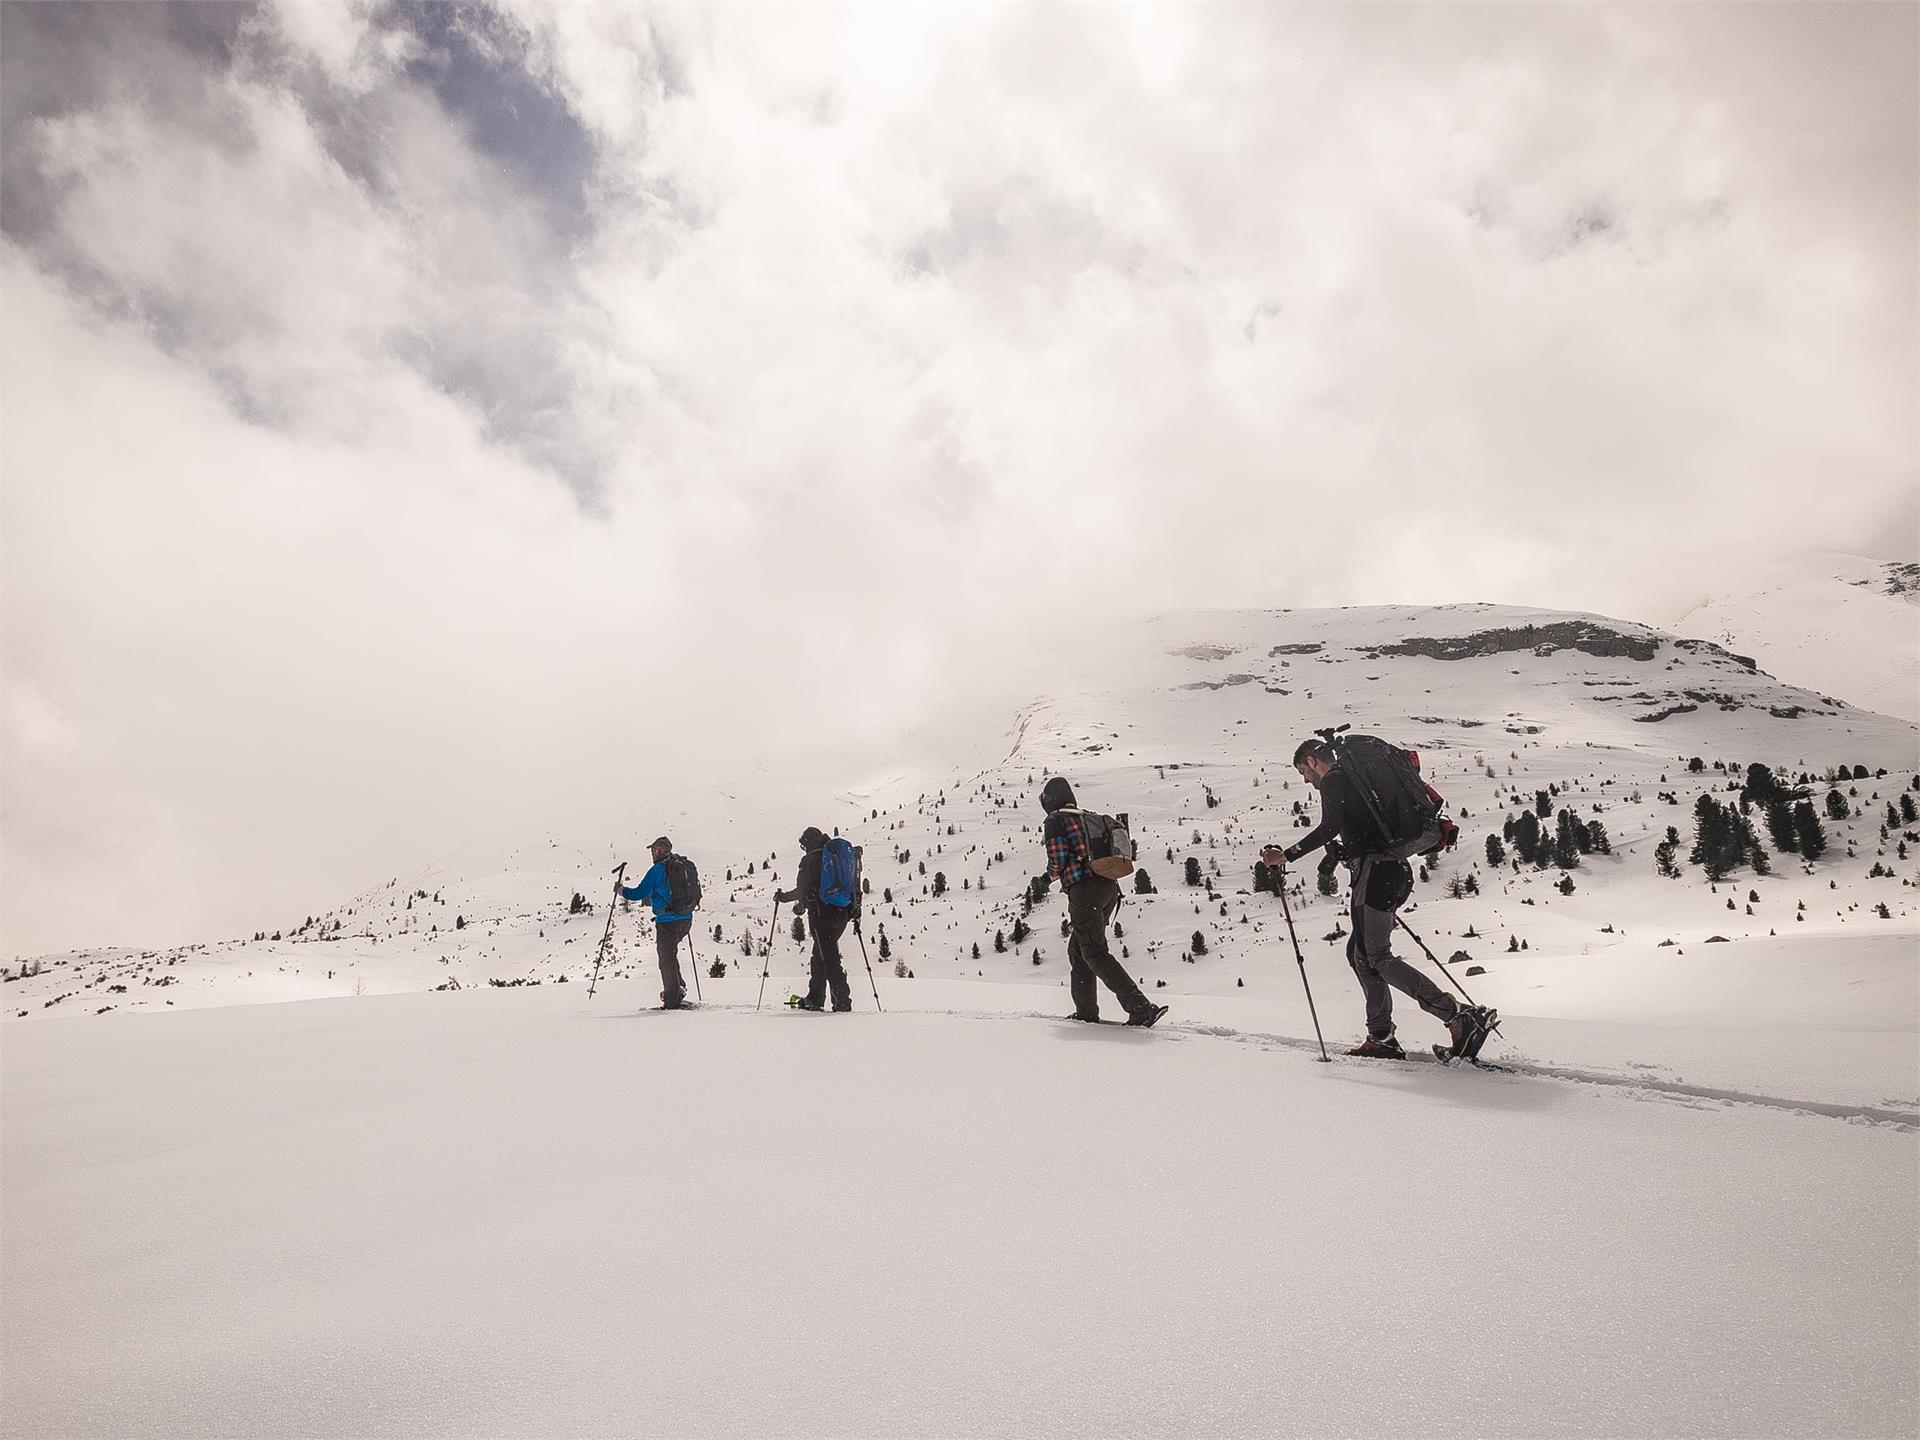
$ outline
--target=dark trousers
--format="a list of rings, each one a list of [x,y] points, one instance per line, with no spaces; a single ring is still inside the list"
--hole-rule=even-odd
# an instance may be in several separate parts
[[[818,904],[809,906],[808,913],[813,939],[812,963],[806,1002],[816,1009],[824,1004],[830,991],[833,1011],[851,1010],[849,982],[840,951],[841,938],[852,916],[852,908]]]
[[[1370,862],[1364,862],[1355,869],[1350,913],[1352,928],[1346,953],[1365,997],[1367,1032],[1372,1039],[1383,1040],[1393,1035],[1391,986],[1412,997],[1424,1011],[1445,1022],[1458,1012],[1458,1003],[1428,976],[1392,954],[1391,943],[1398,907],[1378,908],[1367,904]]]
[[[655,927],[657,953],[663,986],[662,1003],[671,1006],[676,1006],[684,1002],[686,988],[677,956],[678,945],[690,935],[691,920],[657,921]]]
[[[1078,1017],[1089,1021],[1099,1018],[1099,981],[1111,989],[1130,1017],[1148,1009],[1150,1002],[1111,951],[1105,931],[1120,903],[1121,893],[1116,881],[1092,874],[1067,890],[1070,931],[1068,949],[1070,994]]]

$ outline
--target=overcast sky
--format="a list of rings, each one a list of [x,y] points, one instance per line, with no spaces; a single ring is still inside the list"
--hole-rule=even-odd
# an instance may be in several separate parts
[[[1659,618],[1701,599],[1721,565],[1814,546],[1915,558],[1917,8],[1911,5],[726,7],[136,4],[0,6],[4,599],[4,950],[179,941],[275,927],[462,843],[545,833],[651,835],[660,796],[695,780],[734,785],[836,727],[873,757],[1004,680],[1007,656],[1069,646],[1113,592],[1140,609],[1487,599]]]

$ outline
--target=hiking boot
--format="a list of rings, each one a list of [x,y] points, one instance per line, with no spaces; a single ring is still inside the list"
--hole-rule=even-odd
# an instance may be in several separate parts
[[[1475,1058],[1484,1042],[1495,1013],[1480,1006],[1461,1006],[1456,1014],[1447,1024],[1453,1054],[1458,1057]]]
[[[1092,1024],[1102,1023],[1101,1018],[1098,1014],[1086,1015],[1075,1012],[1064,1018],[1070,1021]]]
[[[1146,1007],[1130,1016],[1127,1025],[1149,1029],[1168,1013],[1169,1006],[1149,1003]]]
[[[833,1005],[831,1008],[832,1013],[850,1013],[852,1008],[850,1003],[845,1005]]]
[[[797,996],[790,996],[788,1003],[789,1007],[794,1009],[817,1012],[824,1009],[824,1002],[810,1000]]]
[[[1359,1045],[1344,1052],[1349,1056],[1363,1058],[1373,1058],[1401,1060],[1406,1058],[1405,1051],[1395,1037],[1389,1036],[1382,1039],[1368,1038]]]

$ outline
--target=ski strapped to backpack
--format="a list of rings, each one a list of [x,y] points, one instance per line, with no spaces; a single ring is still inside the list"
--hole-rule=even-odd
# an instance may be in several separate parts
[[[1347,725],[1315,731],[1332,748],[1337,762],[1384,837],[1383,853],[1402,860],[1452,847],[1458,840],[1458,827],[1442,813],[1446,801],[1420,774],[1418,754],[1371,735],[1347,733]]]
[[[1094,874],[1113,880],[1124,878],[1134,871],[1135,845],[1131,837],[1128,816],[1125,812],[1112,816],[1081,810],[1081,815],[1085,828],[1089,854],[1089,867]]]
[[[861,850],[845,838],[836,836],[828,841],[823,848],[820,867],[819,898],[823,904],[839,908],[852,907],[860,891]]]
[[[701,904],[702,892],[697,867],[692,861],[678,854],[670,854],[663,863],[669,891],[668,913],[689,916]]]

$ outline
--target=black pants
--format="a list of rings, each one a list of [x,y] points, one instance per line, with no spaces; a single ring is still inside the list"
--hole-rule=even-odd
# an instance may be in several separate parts
[[[849,980],[841,958],[840,940],[854,913],[851,908],[817,904],[807,907],[813,941],[811,972],[806,1002],[816,1009],[824,1004],[830,991],[833,1011],[851,1010]]]
[[[656,921],[655,931],[659,966],[663,984],[662,1003],[668,1006],[678,1006],[684,1002],[685,985],[677,955],[679,944],[690,935],[691,920]]]
[[[1067,890],[1071,937],[1068,944],[1069,988],[1077,1016],[1085,1020],[1099,1019],[1098,981],[1110,988],[1130,1017],[1145,1011],[1151,1003],[1112,953],[1105,933],[1122,897],[1116,881],[1091,874]]]
[[[1349,961],[1362,988],[1365,1001],[1368,1035],[1381,1041],[1394,1035],[1391,987],[1410,995],[1422,1009],[1444,1022],[1453,1018],[1459,1004],[1428,976],[1392,954],[1391,943],[1399,904],[1404,902],[1412,881],[1408,875],[1403,884],[1394,883],[1398,876],[1377,873],[1389,866],[1407,870],[1406,862],[1368,858],[1355,867],[1350,914],[1352,929],[1347,949]],[[1369,904],[1368,900],[1385,900],[1400,897],[1390,906]]]

